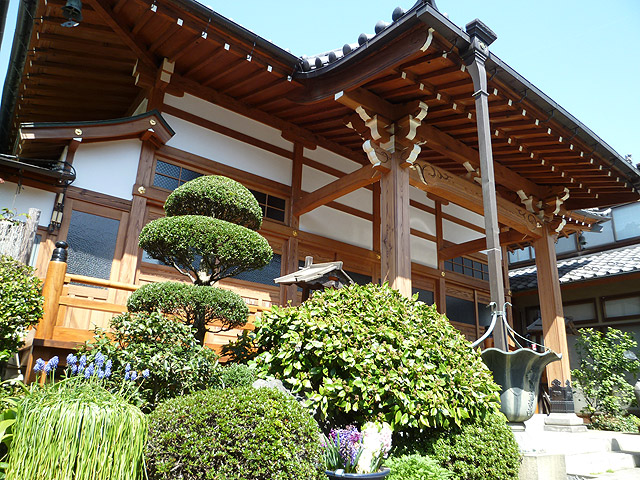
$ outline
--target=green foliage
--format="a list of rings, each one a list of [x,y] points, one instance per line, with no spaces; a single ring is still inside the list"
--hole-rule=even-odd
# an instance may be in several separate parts
[[[519,448],[511,430],[507,424],[505,416],[499,413],[490,415],[483,419],[475,419],[464,425],[450,430],[431,431],[430,433],[415,433],[409,438],[413,439],[398,449],[404,452],[417,452],[426,454],[437,460],[440,465],[453,473],[453,480],[518,480],[520,461]]]
[[[623,411],[623,406],[634,401],[633,386],[626,381],[625,376],[630,374],[635,376],[638,372],[639,363],[635,355],[630,352],[637,347],[637,343],[630,334],[609,327],[605,333],[591,329],[581,329],[576,344],[576,350],[580,359],[580,366],[571,372],[573,378],[577,386],[583,393],[588,406],[584,409],[591,413],[601,413],[611,416],[620,415]]]
[[[33,273],[33,269],[3,254],[0,258],[0,362],[5,361],[18,351],[23,343],[23,338],[28,328],[37,325],[43,314],[43,298],[41,294],[41,281]]]
[[[244,387],[250,387],[257,379],[256,371],[243,364],[229,364],[224,366],[219,366],[214,375],[215,378],[213,382],[218,388],[228,388],[228,389]]]
[[[362,424],[370,420],[386,420],[397,431],[410,428],[447,427],[462,423],[469,418],[482,417],[499,409],[498,389],[479,355],[450,323],[432,307],[413,299],[407,299],[386,285],[380,286],[370,284],[365,286],[353,285],[340,289],[330,289],[318,294],[298,307],[276,308],[263,314],[256,333],[256,343],[262,353],[254,360],[261,373],[279,377],[293,392],[304,396],[308,405],[316,410],[322,420],[330,418],[334,424]]]
[[[221,279],[235,275],[245,271],[265,267],[271,260],[273,253],[266,239],[256,232],[245,227],[222,220],[204,216],[186,215],[178,217],[166,217],[154,220],[145,226],[141,232],[139,244],[150,256],[176,268],[182,273],[189,276],[195,284],[210,285]]]
[[[614,416],[606,415],[593,415],[591,418],[591,424],[587,425],[592,429],[597,430],[613,431],[627,433],[639,433],[640,419],[633,415],[618,415]]]
[[[6,477],[6,470],[8,466],[7,458],[13,438],[13,431],[18,409],[19,396],[11,397],[7,396],[2,398],[0,404],[0,480],[4,480]],[[6,382],[3,382],[2,386],[6,386]]]
[[[36,388],[20,402],[14,430],[14,438],[10,452],[6,479],[11,480],[137,480],[143,477],[143,453],[147,430],[147,420],[143,413],[120,396],[111,393],[97,385],[90,383],[82,383],[76,378],[39,388]]]
[[[248,307],[239,295],[234,292],[208,286],[203,286],[172,282],[164,282],[144,285],[130,296],[127,303],[127,307],[130,312],[138,312],[142,311],[151,312],[158,310],[163,313],[179,317],[185,323],[194,327],[196,340],[202,345],[207,331],[216,333],[239,327],[245,324],[249,314]],[[208,329],[207,325],[215,321],[221,322],[221,326],[213,330]]]
[[[270,388],[242,388],[229,390],[207,390],[171,400],[162,404],[149,416],[150,428],[146,454],[149,478],[154,480],[179,478],[185,480],[276,480],[296,479],[317,480],[325,478],[319,469],[321,458],[318,426],[311,416],[291,396]]]
[[[232,223],[246,227],[252,230],[258,230],[262,222],[262,211],[256,199],[249,190],[237,182],[229,178],[221,176],[203,176],[190,181],[174,190],[167,198],[164,208],[168,216],[189,215],[199,215],[217,218]]]
[[[450,480],[453,476],[451,472],[439,465],[437,461],[429,456],[418,454],[413,454],[409,455],[404,455],[397,457],[392,457],[385,461],[385,466],[389,467],[391,472],[387,480]]]
[[[141,405],[146,409],[152,409],[159,401],[213,386],[219,385],[219,367],[217,363],[217,355],[211,350],[197,344],[191,327],[166,317],[157,312],[147,313],[125,314],[113,317],[110,323],[111,332],[97,330],[93,342],[86,344],[82,351],[90,354],[89,361],[92,361],[96,353],[100,352],[113,361],[113,376],[106,382],[113,388],[122,384],[125,365],[130,364],[132,369],[138,371],[149,369],[151,375],[145,381],[139,391]]]
[[[255,340],[256,336],[255,332],[250,330],[243,330],[242,334],[238,336],[236,340],[228,343],[222,347],[220,355],[228,357],[231,361],[239,363],[247,363],[255,358],[257,353]]]

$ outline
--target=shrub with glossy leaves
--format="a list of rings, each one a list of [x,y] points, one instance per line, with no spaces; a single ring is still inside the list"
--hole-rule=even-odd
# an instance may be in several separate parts
[[[160,218],[148,223],[141,232],[139,244],[150,256],[176,268],[182,273],[189,276],[195,284],[210,285],[221,279],[235,275],[245,271],[265,267],[271,260],[273,253],[266,239],[256,232],[245,227],[215,218],[193,215]]]
[[[426,455],[422,455],[417,454],[404,455],[392,457],[385,461],[385,466],[390,468],[390,474],[387,480],[451,480],[453,475],[450,471],[443,467],[434,459]]]
[[[196,480],[206,479],[217,480],[277,480],[294,479],[319,480],[326,478],[320,469],[321,455],[319,444],[320,433],[317,424],[305,409],[291,396],[270,388],[242,388],[227,390],[206,390],[165,402],[149,416],[150,428],[146,456],[150,480],[167,480],[171,479]]]
[[[137,312],[144,311],[151,312],[155,310],[178,317],[187,324],[194,327],[196,340],[202,345],[207,331],[215,333],[239,327],[245,324],[249,314],[248,306],[237,293],[231,291],[208,286],[203,286],[174,282],[164,282],[144,285],[130,296],[127,303],[127,307],[130,312]],[[207,326],[215,321],[221,322],[219,328]]]
[[[309,406],[316,409],[320,419],[345,424],[362,424],[369,420],[384,420],[393,425],[395,431],[412,428],[447,427],[463,424],[469,418],[482,417],[499,409],[498,389],[479,355],[453,326],[431,306],[402,296],[387,285],[379,286],[371,284],[365,286],[353,285],[336,290],[330,289],[318,294],[298,307],[276,308],[262,315],[256,335],[256,343],[261,352],[254,361],[262,373],[279,377],[293,392],[304,396]]]
[[[239,183],[229,178],[221,176],[203,176],[190,181],[179,187],[168,196],[164,208],[168,216],[189,215],[198,215],[212,217],[249,228],[253,230],[258,230],[262,222],[262,211],[256,199],[248,189]]]
[[[2,255],[0,259],[0,362],[5,361],[18,351],[23,342],[23,337],[27,329],[37,324],[43,314],[43,297],[41,293],[41,281],[33,274],[33,269],[10,257]]]

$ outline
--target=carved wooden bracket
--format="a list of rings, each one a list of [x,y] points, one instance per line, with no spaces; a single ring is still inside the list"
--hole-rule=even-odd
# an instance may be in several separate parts
[[[384,164],[388,165],[391,159],[391,153],[386,150],[382,148],[371,140],[366,140],[363,144],[363,149],[367,156],[370,162],[375,169],[382,169],[386,170],[389,168]]]

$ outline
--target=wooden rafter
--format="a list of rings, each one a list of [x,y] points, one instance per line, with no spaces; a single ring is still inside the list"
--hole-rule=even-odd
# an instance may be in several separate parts
[[[487,248],[486,245],[486,238],[481,238],[475,240],[443,247],[439,251],[440,258],[443,260],[448,260],[460,256],[478,252]],[[511,230],[508,232],[500,233],[500,245],[507,245],[520,242],[528,242],[529,237],[521,232],[515,230]]]

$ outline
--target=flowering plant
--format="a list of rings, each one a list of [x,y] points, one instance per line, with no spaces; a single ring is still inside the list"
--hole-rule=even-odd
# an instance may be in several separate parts
[[[325,463],[325,468],[330,471],[345,473],[370,473],[379,471],[391,448],[391,441],[392,431],[388,423],[367,422],[360,431],[352,425],[342,429],[332,429],[328,437],[324,435],[320,443],[324,451]]]
[[[112,373],[112,361],[100,352],[97,352],[92,361],[88,361],[87,355],[83,355],[79,358],[73,354],[69,354],[66,359],[67,364],[66,375],[67,378],[75,377],[88,380],[95,379],[99,380],[108,379]],[[59,359],[57,355],[45,362],[42,358],[38,358],[35,363],[33,369],[34,372],[43,376],[43,384],[45,377],[51,375],[52,381],[57,368],[59,364]],[[139,373],[135,370],[131,370],[131,365],[127,364],[124,369],[125,373],[124,378],[125,381],[135,382],[136,379],[147,379],[150,375],[150,371],[146,369]]]

